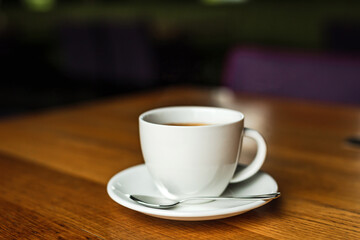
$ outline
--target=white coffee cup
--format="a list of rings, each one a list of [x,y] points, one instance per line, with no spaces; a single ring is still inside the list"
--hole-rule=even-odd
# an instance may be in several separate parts
[[[244,128],[244,115],[240,112],[224,108],[208,107],[186,106],[182,107],[168,107],[151,110],[140,115],[139,123],[141,147],[146,166],[160,192],[166,197],[174,199],[193,196],[219,196],[224,191],[228,184],[242,181],[254,175],[261,168],[266,156],[266,144],[262,136],[255,130]],[[241,151],[243,136],[253,138],[257,144],[257,153],[250,165],[235,174]],[[166,125],[172,123],[202,123],[211,125],[197,126],[182,126]]]

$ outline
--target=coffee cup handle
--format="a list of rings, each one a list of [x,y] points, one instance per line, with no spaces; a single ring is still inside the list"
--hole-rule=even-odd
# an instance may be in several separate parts
[[[259,171],[265,160],[267,151],[267,146],[265,141],[261,134],[255,130],[248,128],[244,128],[244,137],[248,137],[254,139],[257,144],[257,152],[255,157],[253,161],[246,167],[235,173],[230,183],[235,183],[240,182],[249,178]],[[238,158],[241,156],[238,154]],[[239,148],[239,153],[241,151]]]

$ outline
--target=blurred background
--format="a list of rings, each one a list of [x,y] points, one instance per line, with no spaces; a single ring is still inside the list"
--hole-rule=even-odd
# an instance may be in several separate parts
[[[358,105],[360,101],[360,1],[315,0],[311,1],[237,0],[63,0],[0,0],[0,117],[65,105],[106,97],[174,85],[224,86],[235,91]]]

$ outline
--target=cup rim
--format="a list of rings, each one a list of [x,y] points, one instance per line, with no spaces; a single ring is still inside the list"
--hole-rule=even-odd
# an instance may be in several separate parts
[[[244,120],[244,114],[241,112],[236,110],[225,108],[218,107],[204,106],[169,106],[167,107],[162,107],[149,110],[142,113],[139,117],[139,122],[152,125],[157,126],[172,128],[206,128],[223,126],[240,122]],[[237,120],[230,121],[223,123],[219,123],[207,125],[191,126],[185,126],[169,125],[158,123],[151,122],[144,119],[148,115],[164,111],[172,110],[175,109],[189,109],[210,110],[214,110],[223,111],[235,114],[239,115],[238,116]]]

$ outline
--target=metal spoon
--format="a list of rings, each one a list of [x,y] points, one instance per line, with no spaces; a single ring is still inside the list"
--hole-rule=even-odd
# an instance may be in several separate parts
[[[138,203],[145,206],[154,208],[165,209],[174,207],[184,202],[192,200],[231,200],[236,199],[243,200],[247,200],[251,201],[256,200],[270,200],[278,198],[282,194],[279,192],[274,193],[257,195],[240,196],[228,197],[191,197],[178,200],[173,200],[161,197],[150,196],[146,195],[129,195],[129,198]]]

